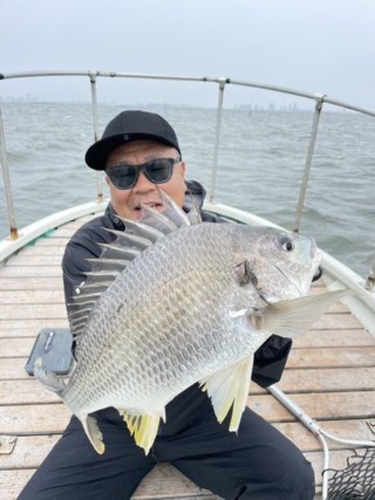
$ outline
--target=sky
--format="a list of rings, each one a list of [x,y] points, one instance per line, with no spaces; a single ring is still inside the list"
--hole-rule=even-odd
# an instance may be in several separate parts
[[[375,107],[375,0],[31,0],[0,0],[0,73],[7,74],[43,70],[85,70],[167,75],[221,77],[272,84],[323,94],[361,106]],[[136,104],[141,102],[188,103],[193,98],[200,104],[210,104],[212,93],[214,106],[218,96],[202,86],[184,84],[167,86],[144,84],[135,79],[126,84],[107,79],[99,87],[99,97],[108,102]],[[0,81],[0,98],[31,97],[40,100],[88,100],[91,95],[87,78],[62,79],[46,78],[41,81],[32,78]],[[239,104],[267,103],[276,99],[265,92],[254,94],[240,90],[238,94],[228,92],[228,103]]]

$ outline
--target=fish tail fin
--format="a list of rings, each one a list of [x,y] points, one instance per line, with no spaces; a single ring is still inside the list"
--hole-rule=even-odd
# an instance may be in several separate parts
[[[65,382],[61,379],[53,372],[48,372],[42,368],[42,363],[43,361],[41,357],[36,359],[34,366],[34,374],[38,381],[45,387],[49,390],[56,393],[63,399],[62,396],[65,390],[66,386]]]
[[[134,437],[136,444],[144,449],[147,456],[156,438],[157,432],[159,427],[160,419],[161,417],[165,421],[165,414],[139,415],[135,416],[130,414],[125,410],[119,409],[118,411],[124,420],[130,432]]]
[[[103,436],[101,432],[97,423],[97,420],[93,417],[89,415],[84,415],[83,417],[79,417],[85,432],[90,442],[99,455],[103,454],[105,450],[105,445],[103,441]]]
[[[255,322],[255,326],[260,330],[285,336],[294,337],[301,334],[312,326],[329,308],[335,302],[347,296],[356,293],[351,290],[338,290],[333,292],[329,292],[317,295],[303,297],[291,300],[281,301],[266,307],[263,311],[261,311],[259,317],[252,318]]]

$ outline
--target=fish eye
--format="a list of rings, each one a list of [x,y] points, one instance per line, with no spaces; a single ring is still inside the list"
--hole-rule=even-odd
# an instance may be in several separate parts
[[[294,243],[291,238],[287,235],[280,235],[278,239],[279,244],[284,251],[290,252],[294,250]]]

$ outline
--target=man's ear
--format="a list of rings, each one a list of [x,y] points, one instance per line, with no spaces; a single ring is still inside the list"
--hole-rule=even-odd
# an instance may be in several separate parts
[[[186,164],[184,160],[181,161],[181,166],[182,174],[185,175],[186,169]]]

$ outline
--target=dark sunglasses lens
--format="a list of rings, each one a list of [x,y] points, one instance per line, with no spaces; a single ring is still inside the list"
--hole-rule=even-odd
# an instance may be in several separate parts
[[[172,175],[173,167],[176,162],[173,158],[162,158],[160,159],[156,159],[145,164],[136,166],[130,165],[120,165],[107,169],[106,172],[113,184],[117,189],[124,190],[134,187],[138,180],[140,172],[143,171],[150,182],[157,184],[165,183],[169,181]]]
[[[165,183],[169,181],[172,175],[173,166],[174,164],[174,159],[163,159],[155,160],[146,165],[144,170],[146,175],[151,182],[158,184]]]
[[[119,165],[119,166],[108,169],[107,173],[115,187],[118,189],[128,189],[134,186],[136,182],[137,178],[137,167],[129,165]]]

